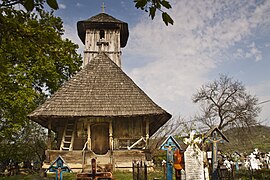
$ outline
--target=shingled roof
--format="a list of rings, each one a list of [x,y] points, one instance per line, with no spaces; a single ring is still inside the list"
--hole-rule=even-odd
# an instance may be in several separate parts
[[[83,43],[84,45],[85,43],[85,37],[86,29],[109,29],[107,28],[114,29],[120,29],[120,43],[121,47],[125,47],[126,46],[129,34],[128,28],[128,24],[109,15],[105,13],[101,13],[97,15],[90,18],[86,20],[80,21],[78,21],[77,26],[78,35]]]
[[[80,117],[120,117],[143,116],[152,116],[157,122],[152,122],[155,127],[151,129],[151,135],[172,116],[153,102],[113,61],[104,53],[101,53],[72,78],[68,81],[48,100],[29,115],[29,118],[41,124],[46,119]]]

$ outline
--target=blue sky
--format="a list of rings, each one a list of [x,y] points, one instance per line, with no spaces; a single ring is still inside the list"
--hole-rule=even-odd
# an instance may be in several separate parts
[[[174,0],[170,1],[173,7],[169,12],[175,22],[173,26],[165,26],[158,13],[153,22],[149,17],[147,13],[136,9],[132,0],[116,0],[112,1],[106,0],[103,1],[99,0],[58,0],[60,8],[55,14],[59,16],[64,20],[65,36],[80,46],[79,52],[83,53],[83,45],[80,41],[77,35],[76,24],[78,20],[84,20],[101,12],[101,8],[102,2],[105,2],[105,12],[116,18],[128,23],[130,34],[127,46],[122,49],[122,68],[135,82],[141,88],[160,106],[176,117],[180,115],[187,120],[200,111],[197,104],[193,104],[191,98],[203,84],[210,82],[218,78],[221,73],[240,81],[245,85],[249,93],[255,95],[259,98],[259,102],[270,100],[270,5],[270,1],[258,0],[236,0],[232,1],[218,0]],[[270,102],[261,104],[262,111],[259,117],[259,121],[264,121],[264,124],[270,125]]]

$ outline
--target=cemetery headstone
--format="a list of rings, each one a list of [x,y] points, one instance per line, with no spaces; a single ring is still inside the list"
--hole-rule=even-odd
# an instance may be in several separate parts
[[[250,157],[250,167],[252,170],[256,170],[260,169],[258,162],[256,158],[256,155],[252,153],[251,154],[249,157]]]
[[[267,168],[270,169],[270,151],[267,155],[266,153],[266,160]]]
[[[188,145],[188,146],[184,154],[185,164],[185,166],[186,180],[203,180],[204,178],[204,174],[203,157],[203,153],[198,146],[198,144],[200,144],[202,140],[199,137],[195,138],[194,137],[195,133],[193,130],[190,134],[190,138],[188,138],[184,139],[184,143]]]

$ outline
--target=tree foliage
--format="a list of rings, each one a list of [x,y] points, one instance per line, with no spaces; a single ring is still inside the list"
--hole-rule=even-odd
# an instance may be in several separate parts
[[[1,6],[0,11],[0,92],[0,143],[5,143],[5,146],[11,145],[16,148],[15,144],[21,142],[24,137],[20,135],[29,123],[27,119],[27,115],[46,99],[47,96],[53,93],[67,80],[75,73],[79,70],[82,62],[81,56],[76,53],[78,46],[67,39],[61,39],[64,32],[62,22],[60,18],[54,16],[52,12],[46,12],[39,8],[35,13],[22,10],[18,10],[11,6]],[[3,4],[9,1],[2,1]],[[25,1],[15,1],[18,2],[27,2]],[[36,0],[35,2],[44,2]],[[35,5],[36,8],[41,5]]]
[[[196,117],[199,121],[206,125],[210,127],[217,126],[221,129],[232,126],[242,127],[254,125],[257,123],[256,119],[261,109],[257,106],[258,102],[258,98],[247,93],[245,87],[242,83],[231,78],[225,75],[221,75],[219,79],[214,81],[211,83],[202,86],[197,93],[193,95],[193,103],[200,103],[202,114]]]
[[[41,10],[44,9],[45,0],[2,0],[0,3],[0,7],[3,8],[11,8],[15,6],[16,5],[22,5],[27,11],[31,11],[35,9],[37,10]],[[46,2],[52,9],[57,10],[59,8],[58,5],[57,0],[46,0]]]
[[[149,13],[149,15],[153,20],[156,15],[156,10],[158,10],[162,12],[162,18],[164,23],[168,26],[168,24],[174,25],[173,24],[174,22],[170,15],[166,12],[165,13],[164,9],[168,9],[172,8],[172,7],[169,2],[170,1],[164,0],[134,0],[135,4],[135,7],[139,9],[143,10]]]
[[[147,12],[151,18],[153,20],[156,15],[157,10],[161,12],[162,14],[162,19],[164,23],[168,26],[169,24],[173,25],[174,21],[171,17],[164,9],[168,9],[173,8],[168,0],[133,0],[137,9],[139,9],[143,10]],[[38,11],[39,10],[44,8],[45,0],[2,0],[2,4],[0,1],[0,7],[9,7],[14,5],[17,4],[24,6],[27,11],[32,11],[35,7]],[[59,8],[58,5],[57,0],[46,0],[46,2],[52,9],[56,10]]]
[[[21,162],[34,160],[42,163],[45,157],[46,144],[47,140],[46,131],[39,125],[33,122],[29,121],[27,121],[24,127],[20,129],[17,133],[13,134],[13,138],[12,139],[8,138],[5,138],[0,144],[0,162],[7,162],[12,159],[13,161],[17,162]]]

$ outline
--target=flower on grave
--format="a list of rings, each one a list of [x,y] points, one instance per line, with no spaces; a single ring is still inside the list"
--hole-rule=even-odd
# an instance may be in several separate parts
[[[183,142],[188,145],[192,145],[191,146],[195,145],[199,145],[202,141],[202,139],[200,137],[194,138],[195,135],[195,131],[191,131],[190,133],[190,137],[188,138],[184,138]]]
[[[194,138],[195,134],[195,131],[191,131],[190,133],[190,137],[188,138],[186,138],[182,141],[186,144],[192,148],[193,150],[190,155],[194,157],[197,157],[198,159],[200,149],[199,149],[198,145],[202,142],[202,139],[200,137]]]

